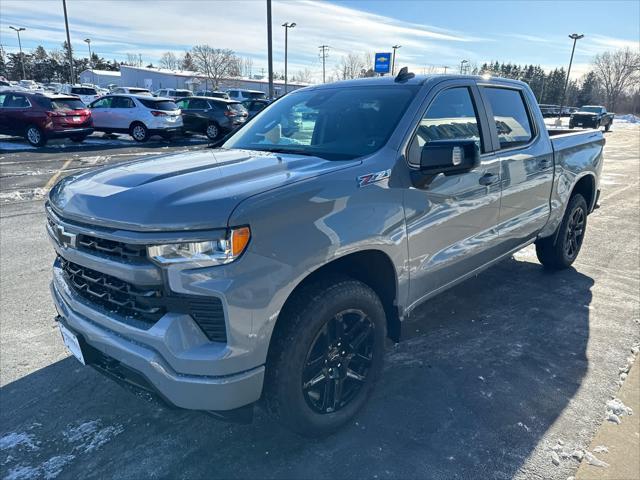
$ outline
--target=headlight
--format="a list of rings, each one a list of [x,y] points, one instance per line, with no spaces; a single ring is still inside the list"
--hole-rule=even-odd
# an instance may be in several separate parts
[[[224,238],[205,241],[155,245],[147,247],[147,256],[159,264],[167,264],[187,262],[200,263],[204,266],[219,265],[230,263],[237,259],[245,250],[249,242],[251,235],[249,227],[230,228]]]

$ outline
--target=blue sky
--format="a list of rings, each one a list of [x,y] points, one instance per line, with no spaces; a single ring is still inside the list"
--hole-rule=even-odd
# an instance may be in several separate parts
[[[321,43],[330,45],[329,72],[343,54],[389,51],[392,44],[403,45],[398,52],[398,65],[408,65],[416,72],[439,70],[445,65],[454,69],[463,58],[478,64],[492,60],[539,64],[546,68],[567,65],[572,42],[566,37],[571,32],[584,33],[586,37],[578,42],[573,76],[577,77],[586,71],[593,56],[603,51],[623,47],[640,48],[640,2],[636,0],[624,1],[426,1],[378,1],[356,0],[349,1],[273,0],[274,50],[275,69],[282,72],[284,44],[282,22],[297,22],[289,37],[289,72],[308,67],[316,79],[321,75],[321,66],[317,48]],[[77,54],[86,56],[86,44],[81,41],[89,36],[94,51],[105,58],[123,60],[128,52],[142,54],[144,61],[156,64],[162,52],[169,50],[179,54],[198,42],[235,50],[239,55],[253,58],[255,74],[266,67],[265,0],[67,0],[72,41]],[[8,25],[27,27],[22,35],[23,49],[30,50],[41,43],[47,49],[58,48],[65,39],[61,0],[1,0],[0,5],[0,42],[7,51],[17,51],[17,37]]]

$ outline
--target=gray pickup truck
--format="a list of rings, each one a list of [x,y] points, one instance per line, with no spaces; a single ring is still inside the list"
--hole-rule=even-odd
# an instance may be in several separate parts
[[[409,318],[417,305],[535,242],[539,261],[550,269],[568,268],[577,257],[584,238],[588,215],[597,206],[604,140],[599,131],[548,131],[530,88],[518,81],[461,76],[415,76],[403,69],[398,76],[356,80],[303,88],[275,101],[217,148],[137,160],[64,178],[50,192],[46,206],[48,232],[56,252],[51,289],[64,342],[79,360],[125,384],[148,390],[175,406],[246,420],[259,400],[273,416],[291,429],[305,435],[324,435],[347,423],[365,403],[382,371],[386,337],[399,341],[402,320]]]

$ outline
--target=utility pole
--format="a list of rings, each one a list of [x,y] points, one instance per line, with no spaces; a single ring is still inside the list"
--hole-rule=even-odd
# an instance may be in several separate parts
[[[62,0],[63,5],[65,25],[67,41],[68,58],[70,67],[70,83],[73,84],[75,83],[75,78],[73,61],[72,48],[70,38],[68,22],[68,18],[66,4],[66,0]]]
[[[565,98],[568,85],[571,68],[577,41],[578,40],[584,37],[584,34],[578,34],[574,33],[569,35],[569,38],[573,39],[573,45],[571,55],[564,87],[563,94],[561,99],[559,113],[558,118],[555,122],[556,126],[561,126],[561,121],[562,109],[564,105]]]
[[[288,30],[296,26],[295,22],[290,24],[287,22],[281,25],[285,28],[285,51],[284,74],[284,94],[288,94],[288,83],[287,66],[288,44]]]
[[[465,64],[468,64],[468,60],[462,60],[460,66],[460,73],[461,75],[464,74],[467,67],[466,68]]]
[[[322,79],[323,77],[323,83],[326,83],[325,75],[326,59],[328,55],[327,52],[330,46],[326,45],[322,45],[318,47],[321,51],[320,56],[322,60],[323,70]]]
[[[95,86],[95,74],[93,70],[94,70],[92,59],[92,54],[90,45],[92,40],[88,38],[83,41],[88,44],[89,54],[89,64],[92,74],[92,81]]]
[[[273,67],[272,44],[272,23],[271,4],[271,0],[267,0],[267,25],[268,59],[268,81],[269,99],[273,99],[274,94],[273,77]]]
[[[395,67],[396,51],[397,49],[401,48],[401,45],[396,45],[392,46],[393,50],[392,61],[391,76],[393,76],[395,71]]]
[[[447,69],[450,67],[446,66],[443,66],[444,70],[444,74],[445,74],[447,73]]]
[[[21,45],[20,32],[26,30],[26,28],[22,27],[18,27],[18,28],[11,26],[9,27],[15,31],[16,31],[18,39],[21,63],[22,71],[22,79],[26,79],[24,63],[24,57],[22,51]]]

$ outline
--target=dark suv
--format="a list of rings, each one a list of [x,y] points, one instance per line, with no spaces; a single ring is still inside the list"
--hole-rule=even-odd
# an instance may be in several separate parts
[[[217,139],[223,135],[232,131],[244,124],[248,117],[247,111],[239,102],[235,101],[218,98],[193,96],[175,102],[182,111],[183,122],[185,131],[197,132],[206,134],[209,139],[213,140]]]
[[[48,139],[55,138],[70,138],[75,142],[82,142],[93,130],[91,113],[78,97],[66,95],[46,95],[39,93],[33,93],[14,91],[2,91],[0,95],[0,134],[24,136],[31,145],[39,147],[45,145]]]

